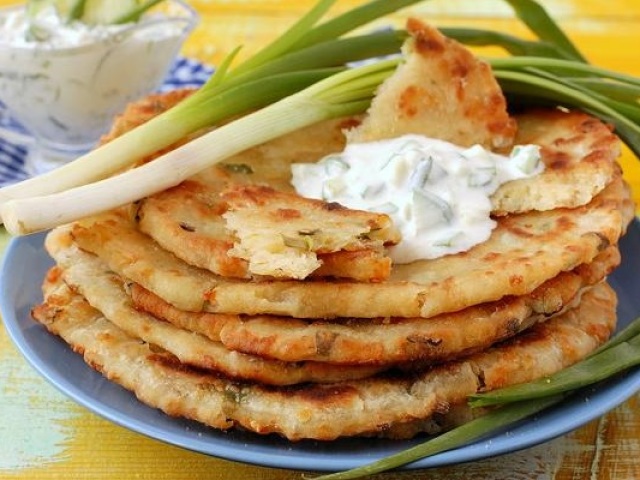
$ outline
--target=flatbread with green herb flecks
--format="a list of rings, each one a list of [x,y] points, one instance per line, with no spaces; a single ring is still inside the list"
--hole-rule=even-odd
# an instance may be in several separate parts
[[[382,281],[388,278],[391,270],[391,259],[385,255],[384,247],[398,244],[401,236],[388,215],[346,208],[336,203],[304,198],[292,193],[279,191],[267,186],[247,185],[227,189],[221,193],[221,198],[228,206],[227,212],[223,214],[227,228],[236,238],[233,248],[228,251],[228,256],[244,259],[248,265],[247,270],[254,275],[288,279],[304,279],[319,272],[325,272],[334,261],[337,265],[345,264],[344,258],[349,259],[346,277],[362,281]],[[369,268],[364,268],[359,260],[368,260]],[[371,254],[363,256],[349,256],[358,253]],[[339,276],[336,271],[330,271],[331,276]],[[362,271],[369,273],[362,277]]]
[[[149,237],[141,233],[130,219],[112,212],[72,226],[73,239],[81,248],[96,254],[116,273],[143,286],[179,309],[198,312],[203,311],[254,315],[269,314],[316,319],[342,317],[372,318],[377,317],[429,317],[500,299],[506,296],[528,294],[547,280],[591,261],[605,248],[616,244],[625,227],[633,217],[633,206],[628,188],[619,177],[586,206],[573,209],[561,209],[501,217],[489,240],[463,253],[401,265],[395,265],[388,280],[380,283],[333,281],[249,281],[227,279],[190,265],[160,247]],[[51,234],[46,244],[51,255],[58,260],[56,242]]]
[[[129,334],[166,351],[172,354],[182,363],[198,368],[216,371],[230,378],[247,381],[253,381],[275,385],[287,385],[308,382],[330,382],[367,377],[384,369],[382,366],[340,366],[316,362],[287,362],[271,360],[230,350],[218,341],[214,341],[196,332],[189,331],[163,321],[135,307],[126,291],[126,285],[95,256],[73,247],[73,254],[73,263],[61,269],[60,275],[69,286],[82,295],[95,308],[101,311],[106,318]]]
[[[367,364],[372,365],[409,364],[413,367],[452,359],[483,349],[520,333],[536,323],[558,314],[579,299],[582,290],[601,281],[620,263],[619,250],[613,246],[600,253],[591,263],[581,266],[570,272],[564,272],[535,289],[531,294],[470,307],[461,311],[429,318],[397,318],[309,320],[263,315],[256,316],[185,312],[177,309],[136,283],[132,284],[129,290],[134,305],[181,328],[199,333],[215,341],[221,341],[229,349],[289,362],[314,361],[341,364]]]
[[[607,339],[615,327],[615,293],[604,283],[587,292],[578,306],[547,322],[535,326],[512,341],[460,361],[450,362],[418,374],[373,377],[329,384],[303,384],[295,386],[277,387],[238,382],[190,368],[178,362],[175,357],[129,335],[109,321],[54,276],[47,278],[44,285],[45,303],[32,309],[33,317],[51,332],[61,337],[94,368],[107,378],[134,392],[139,400],[172,416],[186,417],[219,429],[240,427],[262,434],[277,433],[291,440],[311,439],[330,440],[345,436],[370,435],[408,437],[425,430],[432,433],[446,423],[446,415],[454,415],[448,426],[464,418],[456,407],[463,405],[468,395],[549,375],[584,358]]]
[[[421,134],[463,146],[481,145],[490,150],[503,150],[511,147],[517,130],[516,123],[509,115],[505,97],[488,64],[476,56],[462,44],[443,35],[435,28],[414,18],[407,21],[407,30],[410,36],[403,46],[403,60],[395,73],[381,84],[361,125],[348,133],[349,143],[365,142],[398,137],[408,133]]]

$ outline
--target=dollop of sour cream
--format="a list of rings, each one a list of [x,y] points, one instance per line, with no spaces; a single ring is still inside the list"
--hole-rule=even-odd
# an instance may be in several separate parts
[[[393,139],[348,145],[343,152],[330,155],[313,164],[292,164],[292,185],[301,196],[339,203],[350,208],[389,214],[402,234],[402,241],[389,250],[394,263],[408,263],[420,259],[429,259],[469,250],[473,246],[487,240],[497,223],[490,217],[492,206],[490,197],[503,183],[536,175],[544,169],[538,145],[517,145],[508,156],[495,154],[478,145],[466,149],[444,141],[416,135],[407,135]]]
[[[0,44],[9,44],[13,46],[27,48],[55,49],[82,46],[107,38],[128,28],[128,24],[112,25],[89,25],[78,21],[66,22],[58,15],[53,5],[43,8],[35,18],[28,18],[24,9],[9,11],[0,18]]]

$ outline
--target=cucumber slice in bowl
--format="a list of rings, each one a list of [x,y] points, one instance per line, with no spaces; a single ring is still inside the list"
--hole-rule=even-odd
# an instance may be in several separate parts
[[[28,0],[26,7],[27,17],[32,20],[43,10],[51,6],[55,8],[57,15],[65,22],[67,22],[78,19],[82,17],[86,0]]]
[[[118,24],[138,21],[143,14],[149,9],[164,0],[84,0],[84,12],[81,20],[88,24]]]
[[[85,0],[28,0],[25,9],[28,25],[28,38],[37,41],[46,41],[50,38],[52,34],[51,30],[39,22],[38,18],[43,11],[47,9],[54,9],[61,22],[68,23],[79,18],[82,14]]]
[[[86,0],[56,0],[56,7],[59,16],[68,22],[79,19],[83,16]]]
[[[27,16],[31,22],[45,9],[53,6],[61,20],[66,23],[77,20],[90,25],[101,25],[118,24],[138,21],[145,12],[163,0],[28,0],[26,7]]]
[[[115,23],[120,17],[137,8],[138,4],[137,0],[86,0],[83,13],[81,19],[82,22],[92,25],[106,25]]]
[[[55,4],[55,0],[29,0],[26,5],[26,13],[28,18],[31,19],[35,18],[40,12],[49,6]]]

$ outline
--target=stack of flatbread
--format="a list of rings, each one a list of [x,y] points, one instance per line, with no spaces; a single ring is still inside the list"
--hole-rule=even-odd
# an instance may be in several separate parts
[[[242,428],[263,434],[276,433],[292,440],[362,436],[411,437],[421,432],[436,433],[477,415],[466,406],[467,395],[547,376],[585,357],[605,341],[614,330],[616,298],[605,277],[621,262],[616,244],[633,216],[633,205],[616,162],[620,143],[607,125],[584,113],[553,108],[511,114],[489,67],[457,43],[417,20],[411,20],[403,65],[380,88],[366,116],[326,121],[248,150],[171,188],[131,205],[55,229],[47,237],[46,248],[57,263],[44,280],[44,303],[32,309],[34,318],[63,339],[106,377],[134,392],[140,400],[171,415],[187,417],[219,429]],[[465,146],[479,144],[501,153],[516,144],[539,144],[546,170],[538,176],[506,183],[491,197],[497,226],[488,240],[463,253],[393,265],[387,251],[402,240],[390,217],[297,196],[290,184],[290,164],[316,161],[344,148],[345,144],[395,137],[407,133],[420,134]],[[113,128],[115,136],[173,105],[190,92],[153,96],[129,107]]]

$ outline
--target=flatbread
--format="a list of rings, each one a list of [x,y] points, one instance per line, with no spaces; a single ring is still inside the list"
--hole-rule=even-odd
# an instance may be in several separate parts
[[[33,309],[34,318],[55,334],[60,336],[94,368],[111,380],[134,392],[140,400],[173,416],[184,416],[220,429],[239,426],[258,433],[277,433],[291,440],[307,438],[331,440],[342,436],[400,434],[413,435],[435,415],[447,415],[452,405],[461,405],[469,394],[505,385],[537,379],[579,361],[605,341],[615,327],[615,292],[603,284],[586,293],[579,306],[548,322],[537,325],[514,341],[458,362],[452,362],[417,375],[373,378],[325,385],[309,384],[281,388],[239,383],[191,369],[181,364],[171,355],[154,351],[150,345],[128,335],[110,322],[64,284],[47,281],[44,286],[46,303]]]
[[[182,329],[135,308],[125,290],[122,279],[109,270],[97,257],[77,249],[73,254],[74,261],[59,273],[67,284],[82,295],[95,308],[101,311],[104,316],[128,334],[160,348],[174,355],[180,362],[195,367],[216,371],[230,378],[276,385],[287,385],[308,382],[330,382],[367,377],[382,370],[382,367],[336,366],[327,363],[309,362],[290,363],[266,359],[229,350],[220,343],[199,334]]]
[[[607,126],[585,114],[558,110],[540,110],[509,118],[504,97],[488,66],[457,43],[417,20],[409,21],[405,61],[380,90],[366,116],[346,118],[314,125],[238,154],[172,188],[132,205],[53,230],[46,238],[46,248],[58,264],[44,281],[45,303],[33,309],[33,317],[62,338],[94,368],[136,394],[144,402],[171,415],[187,417],[220,429],[243,428],[262,434],[276,433],[291,440],[310,439],[326,440],[358,435],[404,438],[425,431],[431,434],[474,416],[464,402],[470,394],[547,376],[584,358],[607,339],[615,327],[615,294],[605,283],[598,283],[619,260],[615,245],[634,214],[629,192],[615,163],[620,144]],[[489,240],[463,253],[381,269],[382,244],[394,243],[387,236],[376,244],[314,252],[322,262],[309,279],[272,279],[250,267],[260,248],[242,250],[243,241],[258,231],[232,220],[240,209],[220,193],[268,188],[275,195],[291,196],[290,165],[315,161],[344,147],[346,129],[349,141],[369,141],[413,132],[466,145],[479,144],[504,153],[516,142],[540,143],[546,172],[532,179],[507,183],[492,198],[497,225]],[[113,137],[148,119],[189,94],[182,92],[133,105],[113,129]],[[136,296],[142,292],[152,305],[143,305]],[[139,307],[126,295],[128,286]],[[358,265],[357,273],[349,273],[350,264]]]
[[[303,279],[318,271],[323,264],[323,256],[331,255],[334,263],[350,266],[344,271],[346,277],[366,281],[381,281],[387,279],[391,270],[391,259],[384,255],[384,246],[397,244],[401,237],[388,215],[349,209],[339,204],[301,197],[293,193],[278,191],[268,186],[246,185],[227,189],[221,193],[221,198],[228,206],[227,212],[223,214],[227,229],[231,231],[236,239],[233,248],[227,252],[229,256],[244,259],[247,263],[249,272],[254,275],[290,279]],[[361,261],[371,264],[364,268],[365,272],[378,271],[380,275],[373,277],[362,277]],[[371,255],[349,256],[349,252],[367,252]],[[348,263],[340,258],[348,256]],[[332,263],[325,266],[325,271]]]
[[[401,265],[395,265],[388,281],[373,284],[341,281],[235,281],[217,276],[183,262],[137,230],[134,223],[112,212],[71,228],[73,236],[79,247],[98,255],[115,273],[140,284],[180,310],[246,314],[271,314],[305,318],[355,317],[360,318],[389,317],[429,317],[442,313],[457,311],[473,305],[498,300],[508,295],[526,295],[549,279],[592,261],[599,252],[616,243],[623,230],[632,217],[630,192],[619,176],[588,205],[574,209],[558,209],[547,212],[532,212],[500,218],[489,240],[463,253]],[[47,241],[48,251],[58,260],[56,241]]]
[[[136,217],[140,230],[153,238],[160,245],[188,263],[223,276],[245,278],[250,276],[245,260],[227,255],[236,240],[228,229],[222,215],[227,211],[227,204],[220,197],[220,193],[227,187],[251,184],[265,184],[282,191],[291,191],[290,178],[290,164],[316,161],[325,155],[343,149],[345,141],[342,131],[353,124],[352,119],[339,119],[324,122],[305,128],[245,151],[203,171],[179,185],[144,199],[136,205]],[[337,272],[329,265],[325,265],[324,276]],[[336,276],[344,276],[344,267]]]
[[[501,215],[537,210],[550,210],[561,207],[572,208],[587,204],[613,180],[620,169],[616,161],[620,154],[621,143],[610,127],[592,116],[579,112],[571,112],[559,109],[535,110],[515,116],[519,129],[516,139],[517,144],[535,144],[541,146],[541,155],[545,168],[544,174],[503,184],[492,196],[493,215]]]
[[[602,280],[621,262],[618,248],[611,246],[601,253],[590,264],[582,265],[570,272],[564,272],[535,289],[531,294],[467,308],[461,311],[425,319],[420,318],[337,319],[333,321],[306,321],[289,317],[232,315],[185,312],[177,309],[137,284],[131,285],[130,293],[135,306],[179,327],[199,333],[222,343],[229,349],[290,362],[309,360],[341,364],[364,364],[377,365],[410,363],[412,367],[457,358],[511,337],[540,321],[546,320],[579,300],[581,290]]]
[[[407,31],[411,35],[403,47],[404,61],[395,73],[380,86],[361,126],[351,131],[348,136],[350,143],[364,142],[397,137],[404,134],[413,133],[448,141],[461,146],[481,145],[492,151],[512,147],[517,125],[507,112],[506,101],[499,85],[492,73],[489,65],[475,56],[465,47],[456,41],[444,36],[436,29],[416,19],[410,19],[407,23]]]

